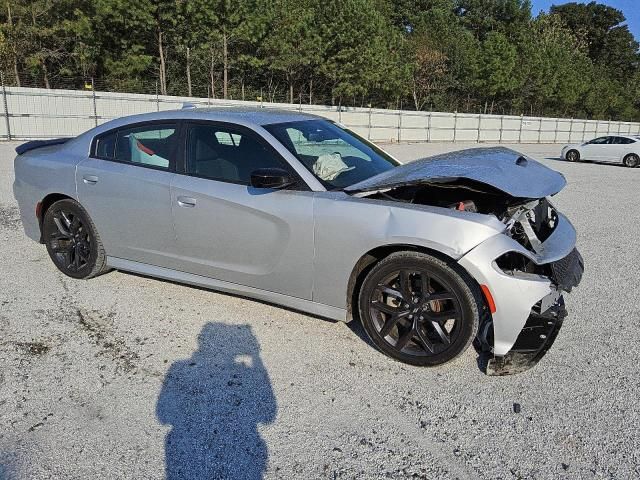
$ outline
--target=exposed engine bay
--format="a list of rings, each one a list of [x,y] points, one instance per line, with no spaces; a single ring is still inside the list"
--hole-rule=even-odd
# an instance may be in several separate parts
[[[545,241],[554,230],[558,218],[555,210],[547,198],[535,199],[515,198],[498,189],[482,183],[467,179],[459,179],[454,182],[427,182],[417,185],[403,186],[373,193],[366,197],[423,205],[435,206],[454,210],[493,215],[505,224],[509,235],[528,249],[536,252],[540,250],[541,243]]]

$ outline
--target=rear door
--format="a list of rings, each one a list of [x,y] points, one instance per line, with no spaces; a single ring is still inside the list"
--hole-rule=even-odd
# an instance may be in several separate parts
[[[90,157],[82,161],[77,167],[76,178],[79,200],[94,221],[108,256],[160,266],[169,266],[168,257],[175,250],[175,237],[172,224],[170,186],[175,170],[175,153],[178,145],[179,125],[175,122],[151,122],[107,132],[94,140]]]
[[[252,130],[234,125],[214,122],[201,122],[185,124],[184,160],[181,173],[174,178],[171,193],[179,259],[185,271],[199,275],[305,299],[311,299],[313,263],[313,194],[290,166],[265,140]],[[287,190],[257,189],[250,186],[250,175],[256,168],[286,168],[299,182]]]
[[[612,148],[611,154],[607,160],[613,162],[621,162],[625,155],[626,154],[632,152],[636,142],[632,138],[622,137],[617,136],[613,137]]]

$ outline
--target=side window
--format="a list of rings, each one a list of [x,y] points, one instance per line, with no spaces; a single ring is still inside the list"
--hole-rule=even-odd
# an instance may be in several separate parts
[[[95,156],[99,158],[109,159],[113,159],[115,154],[116,137],[116,133],[113,132],[100,137],[96,140]]]
[[[588,142],[589,144],[602,145],[609,143],[609,138],[611,137],[600,137]]]
[[[195,124],[189,127],[187,138],[187,173],[217,180],[249,185],[252,172],[260,168],[288,168],[276,154],[264,146],[253,136],[218,125]]]
[[[117,134],[115,153],[114,158],[118,161],[157,167],[168,169],[170,165],[170,158],[177,144],[177,140],[176,125],[172,124],[164,125],[151,125],[119,130]]]
[[[615,144],[625,145],[634,143],[636,142],[632,139],[623,137],[614,137],[615,139]]]

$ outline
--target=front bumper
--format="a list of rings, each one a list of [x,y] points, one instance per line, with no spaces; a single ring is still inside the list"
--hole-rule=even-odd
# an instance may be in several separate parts
[[[522,371],[525,364],[530,368],[542,357],[551,344],[549,337],[555,338],[561,321],[547,332],[540,334],[545,336],[544,341],[534,349],[537,353],[533,356],[530,338],[526,351],[522,351],[522,332],[540,331],[540,316],[545,318],[554,313],[563,318],[566,314],[561,296],[562,291],[568,292],[580,282],[584,268],[582,258],[575,248],[576,233],[573,227],[566,217],[558,213],[558,225],[552,234],[545,240],[537,253],[528,250],[506,235],[497,235],[483,242],[459,260],[459,264],[471,274],[479,284],[487,286],[493,298],[496,308],[481,328],[479,338],[484,345],[489,345],[494,356],[491,363],[493,371],[512,373],[516,370]],[[504,273],[494,261],[506,252],[516,252],[531,259],[536,265],[544,266],[549,275],[518,272]],[[562,308],[553,306],[562,302]],[[530,325],[537,326],[531,330]]]
[[[542,312],[543,302],[538,303],[533,309],[524,327],[520,333],[513,347],[506,355],[493,357],[488,362],[486,370],[487,375],[502,376],[520,373],[529,369],[537,364],[553,344],[567,315],[563,297],[559,296],[555,303]]]

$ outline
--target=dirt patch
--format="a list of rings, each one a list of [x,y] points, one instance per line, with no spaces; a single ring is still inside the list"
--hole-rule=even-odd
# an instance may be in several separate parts
[[[39,342],[16,342],[15,346],[18,351],[24,354],[31,356],[40,356],[46,354],[50,350],[50,346],[46,345],[45,343]]]
[[[77,309],[76,314],[81,327],[100,350],[100,355],[104,355],[114,360],[118,369],[130,374],[138,369],[137,363],[140,358],[138,354],[129,347],[122,338],[114,338],[109,328],[113,325],[113,318],[115,314],[111,311],[108,315],[103,315],[98,312]]]
[[[13,206],[0,206],[0,228],[11,230],[17,230],[21,225],[20,215],[17,207]]]

